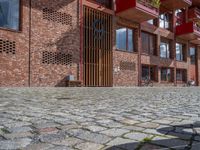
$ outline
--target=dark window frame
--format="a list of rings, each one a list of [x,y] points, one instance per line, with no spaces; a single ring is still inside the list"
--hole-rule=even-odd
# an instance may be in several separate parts
[[[195,65],[196,65],[196,52],[197,50],[195,46],[190,46],[189,49],[190,63],[190,64]],[[191,48],[195,49],[194,50],[194,54],[191,54]]]
[[[176,57],[176,61],[183,61],[181,62],[186,61],[187,61],[186,54],[186,45],[182,43],[178,42],[176,42]],[[178,56],[177,53],[177,45],[181,45],[182,46],[182,50],[180,51],[181,53],[179,59],[177,56]]]
[[[0,25],[0,30],[5,30],[13,32],[21,32],[22,30],[22,23],[23,19],[22,21],[23,15],[22,11],[23,13],[23,4],[22,0],[18,0],[19,2],[19,13],[18,11],[19,15],[18,24],[18,29],[14,29],[7,27],[1,27]]]
[[[174,75],[173,74],[174,70],[171,68],[165,67],[161,67],[160,70],[160,76],[161,82],[166,82],[170,83],[174,82]],[[165,76],[166,80],[163,80],[162,71],[165,70],[166,72],[166,78]],[[169,70],[170,71],[170,75],[169,77],[167,73],[168,73]]]
[[[177,82],[187,82],[187,70],[185,69],[176,69],[176,78]],[[183,79],[179,79],[178,75],[181,74],[181,78]]]
[[[142,71],[141,76],[142,80],[146,80],[144,79],[148,76],[149,79],[153,81],[157,82],[157,67],[152,65],[147,65],[143,64],[142,67]],[[148,72],[148,75],[143,76],[144,74],[143,69],[146,68]],[[151,73],[152,70],[152,75]]]
[[[171,18],[169,13],[164,13],[160,15],[159,18],[159,27],[169,30],[171,27]],[[163,28],[161,25],[161,21],[163,21],[163,26],[164,24]],[[166,27],[166,23],[168,23],[168,27]],[[163,17],[165,18],[162,18]]]
[[[160,42],[160,58],[167,59],[172,59],[172,52],[170,51],[171,47],[171,43],[170,40],[165,40],[163,38]],[[164,44],[165,46],[168,45],[168,50],[166,46],[166,52],[165,57],[163,56],[161,56],[161,44]],[[168,54],[169,51],[169,56]]]
[[[142,46],[142,53],[146,53],[147,51],[147,54],[152,55],[158,56],[157,55],[157,40],[156,35],[146,32],[142,31],[141,34],[142,42],[141,40]],[[147,37],[148,43],[143,43],[145,40],[143,38],[144,35],[146,39]],[[145,47],[147,44],[147,49],[144,49],[144,45]],[[151,46],[153,46],[153,49],[151,49]],[[154,41],[153,42],[153,43],[150,42]]]
[[[115,33],[116,35],[115,34],[116,45],[116,49],[120,51],[126,52],[133,53],[137,52],[136,43],[136,39],[135,41],[136,37],[135,35],[136,33],[136,29],[131,28],[127,27],[120,26],[120,27],[116,29]],[[125,35],[126,39],[126,48],[124,49],[118,47],[117,44],[117,30],[119,30],[120,29],[126,29],[126,37]],[[132,31],[132,41],[131,39],[132,43],[132,50],[129,49],[129,30]]]

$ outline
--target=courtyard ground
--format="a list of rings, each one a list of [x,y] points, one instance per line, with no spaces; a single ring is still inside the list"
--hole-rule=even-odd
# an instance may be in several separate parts
[[[165,88],[155,88],[0,88],[0,149],[47,150],[132,150],[136,149],[141,150],[166,149],[190,150],[200,150],[200,88],[175,88],[171,87]]]

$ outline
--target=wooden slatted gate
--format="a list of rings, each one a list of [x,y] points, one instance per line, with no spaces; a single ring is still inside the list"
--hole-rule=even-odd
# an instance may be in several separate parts
[[[103,12],[84,6],[84,20],[84,28],[83,43],[84,75],[84,82],[85,86],[101,86],[108,87],[112,86],[113,82],[112,77],[112,57],[113,59],[112,52],[112,15]]]

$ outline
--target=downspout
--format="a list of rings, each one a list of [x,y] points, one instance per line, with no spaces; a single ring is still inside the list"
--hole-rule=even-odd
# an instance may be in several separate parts
[[[83,51],[83,4],[82,0],[79,0],[79,6],[80,10],[79,8],[80,14],[80,76],[79,80],[83,83],[83,53],[82,55]]]
[[[173,43],[173,49],[172,47],[173,51],[174,63],[174,86],[177,86],[177,81],[176,76],[177,72],[176,74],[177,69],[177,65],[176,54],[176,33],[175,35],[176,29],[175,30],[176,26],[176,22],[175,15],[175,10],[173,10],[173,15],[172,22],[173,20],[172,26],[173,30],[172,28],[174,35],[174,39],[172,43]]]
[[[141,86],[141,24],[139,24],[138,33],[138,86]]]
[[[28,85],[30,88],[31,84],[31,19],[32,21],[31,14],[31,10],[32,4],[31,0],[29,0],[29,56],[28,71]]]

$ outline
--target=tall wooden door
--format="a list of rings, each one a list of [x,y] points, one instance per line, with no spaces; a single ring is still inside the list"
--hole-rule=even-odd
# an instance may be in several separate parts
[[[84,71],[84,82],[85,86],[102,86],[107,87],[112,86],[112,54],[112,15],[103,12],[84,6],[84,26],[83,43]]]

